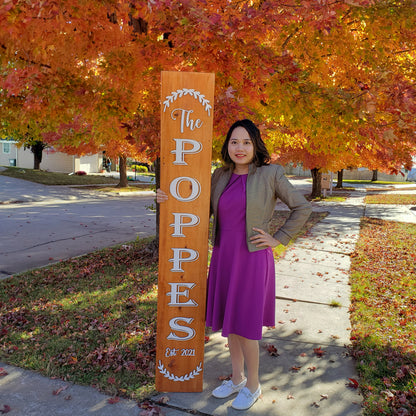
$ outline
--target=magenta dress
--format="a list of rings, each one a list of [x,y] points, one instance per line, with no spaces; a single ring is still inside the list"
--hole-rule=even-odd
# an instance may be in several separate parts
[[[219,199],[218,214],[218,227],[216,241],[213,250],[208,278],[207,297],[206,326],[215,331],[222,329],[222,334],[225,338],[230,334],[236,334],[249,339],[258,340],[262,339],[262,326],[275,326],[275,273],[273,253],[270,248],[250,253],[247,248],[245,215],[246,211],[246,187],[247,175],[239,175],[233,174],[227,186]]]

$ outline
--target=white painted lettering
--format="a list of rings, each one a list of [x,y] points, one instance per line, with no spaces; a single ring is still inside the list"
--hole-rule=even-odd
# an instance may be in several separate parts
[[[198,259],[199,258],[199,254],[196,250],[185,248],[172,248],[174,255],[173,259],[169,259],[169,261],[173,263],[173,266],[171,270],[173,272],[185,272],[182,268],[182,262],[192,262]],[[183,253],[186,253],[190,256],[183,258],[182,256]]]
[[[183,233],[183,227],[190,227],[198,225],[200,221],[200,219],[197,215],[188,213],[172,213],[174,217],[174,223],[169,225],[174,228],[174,233],[173,231],[172,237],[186,237]],[[186,218],[190,220],[186,222],[182,221]]]
[[[201,187],[200,183],[196,179],[188,177],[178,177],[173,180],[170,185],[170,192],[175,199],[182,202],[191,202],[199,197],[201,191]],[[182,182],[189,182],[191,185],[191,192],[189,196],[185,197],[181,196],[179,192],[179,187]]]
[[[192,289],[195,285],[195,283],[189,283],[168,283],[171,287],[171,291],[167,292],[167,296],[170,296],[170,301],[168,304],[169,306],[174,307],[188,306],[192,307],[199,306],[194,300],[190,299],[185,302],[180,302],[180,297],[183,296],[189,299],[189,289]],[[180,288],[184,288],[184,287],[188,289],[181,291],[180,292]]]
[[[172,163],[175,165],[188,165],[184,160],[185,154],[195,154],[199,153],[202,149],[202,144],[198,141],[190,139],[173,139],[176,143],[175,149],[170,152],[176,155],[175,161]],[[192,147],[185,149],[185,144],[191,145]]]
[[[196,331],[194,329],[187,326],[181,325],[177,322],[182,321],[188,324],[191,324],[194,319],[193,318],[179,317],[175,317],[177,318],[172,318],[169,322],[170,328],[174,331],[184,332],[184,333],[188,335],[181,337],[179,336],[173,332],[170,333],[167,337],[168,340],[185,341],[191,340],[195,335]]]
[[[191,129],[189,130],[194,131],[196,127],[197,128],[201,128],[203,123],[200,119],[198,119],[194,120],[190,118],[190,116],[193,112],[193,110],[186,110],[181,108],[177,108],[173,110],[172,109],[171,116],[172,120],[176,121],[177,113],[178,111],[180,114],[180,132],[184,134],[184,131],[185,127]]]

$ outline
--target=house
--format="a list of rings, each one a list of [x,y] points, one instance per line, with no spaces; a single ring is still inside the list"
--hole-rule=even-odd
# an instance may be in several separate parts
[[[89,173],[96,173],[102,171],[103,161],[103,154],[97,154],[82,156],[70,155],[57,151],[52,148],[46,148],[43,152],[42,160],[40,167],[42,170],[67,173],[82,171]],[[25,149],[17,146],[17,142],[8,138],[6,139],[0,139],[0,166],[14,166],[22,168],[33,169],[34,163],[34,156],[30,149]]]

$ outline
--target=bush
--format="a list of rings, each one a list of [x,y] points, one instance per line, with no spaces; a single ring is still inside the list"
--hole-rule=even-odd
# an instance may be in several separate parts
[[[144,166],[135,164],[131,166],[131,169],[136,172],[146,172],[149,170]]]

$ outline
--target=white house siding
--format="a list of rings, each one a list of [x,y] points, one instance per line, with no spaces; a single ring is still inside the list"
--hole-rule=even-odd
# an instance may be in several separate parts
[[[57,172],[70,173],[74,171],[74,160],[75,156],[64,154],[66,153],[57,152],[51,149],[44,149],[42,159],[42,161],[40,165],[40,169],[49,171],[53,172]]]
[[[40,169],[49,171],[58,172],[69,173],[82,170],[88,173],[94,173],[99,172],[102,160],[102,158],[100,154],[79,157],[55,151],[52,149],[44,149],[42,156],[42,161],[40,165]],[[25,149],[22,147],[18,148],[13,141],[0,140],[0,166],[14,166],[11,161],[15,161],[17,167],[29,169],[33,169],[34,165],[34,155],[29,149]],[[4,143],[8,142],[9,153],[4,153]]]
[[[102,156],[98,154],[82,156],[80,158],[76,158],[75,163],[75,170],[85,171],[87,173],[94,173],[99,172],[101,164],[102,164]]]
[[[16,161],[17,157],[17,149],[13,141],[0,141],[0,165],[3,166],[13,166],[13,163]]]

